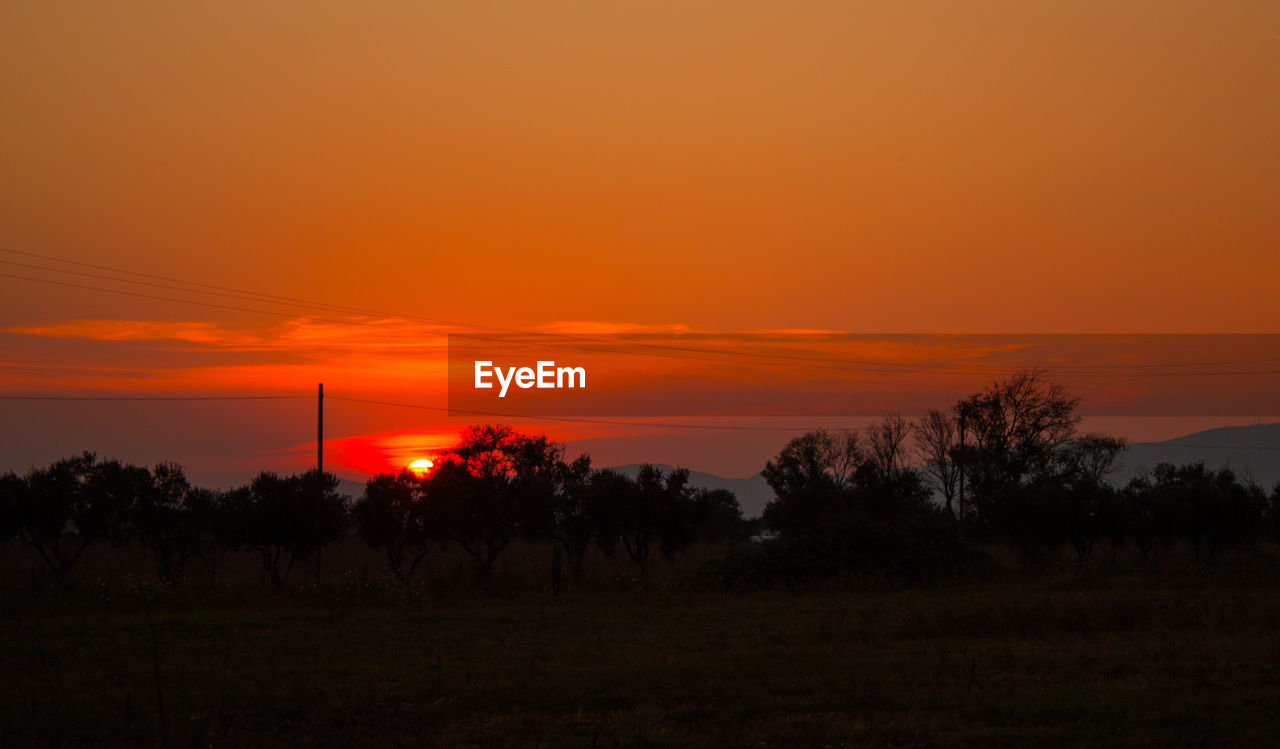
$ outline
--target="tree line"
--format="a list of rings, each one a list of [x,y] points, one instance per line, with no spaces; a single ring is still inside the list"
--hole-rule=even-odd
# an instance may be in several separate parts
[[[931,410],[915,421],[889,415],[862,431],[814,431],[791,440],[762,472],[776,496],[765,508],[764,521],[782,535],[776,547],[752,550],[727,568],[736,585],[760,579],[772,582],[853,572],[917,579],[956,573],[973,560],[973,546],[996,544],[1016,549],[1027,563],[1035,563],[1048,551],[1070,546],[1083,566],[1100,543],[1138,548],[1144,558],[1155,548],[1188,542],[1197,562],[1210,561],[1222,551],[1262,539],[1280,542],[1280,484],[1270,494],[1227,469],[1208,469],[1202,462],[1180,466],[1162,464],[1119,487],[1107,479],[1119,468],[1127,444],[1120,438],[1078,432],[1080,400],[1036,370],[1027,370],[962,399],[947,410]]]
[[[1125,442],[1110,436],[1079,433],[1079,399],[1031,369],[912,421],[891,414],[862,431],[813,431],[790,440],[761,472],[776,496],[765,507],[762,522],[779,535],[773,542],[739,545],[709,569],[713,578],[736,589],[856,573],[916,581],[957,575],[979,563],[981,546],[1007,545],[1032,564],[1049,551],[1069,547],[1083,565],[1099,545],[1136,548],[1144,558],[1155,549],[1186,542],[1199,562],[1261,539],[1280,542],[1280,485],[1270,493],[1225,469],[1163,464],[1119,487],[1108,480],[1123,460]],[[0,540],[19,538],[35,550],[58,582],[63,581],[89,545],[135,543],[151,551],[159,579],[179,580],[191,559],[201,557],[215,582],[219,559],[232,550],[248,550],[259,556],[263,578],[281,587],[298,561],[313,560],[332,542],[350,533],[383,552],[391,575],[407,581],[432,550],[456,546],[474,559],[477,579],[487,582],[504,550],[520,539],[549,547],[551,586],[580,581],[587,551],[626,555],[644,577],[653,551],[669,557],[698,541],[743,540],[753,529],[731,492],[693,488],[687,470],[643,466],[634,477],[592,466],[589,456],[568,457],[562,444],[502,426],[480,426],[467,429],[428,473],[381,474],[368,481],[360,498],[341,496],[335,475],[313,471],[289,476],[264,471],[246,485],[222,493],[193,486],[177,464],[138,467],[84,453],[20,475],[0,475]]]
[[[749,527],[732,492],[691,487],[688,470],[642,466],[635,477],[591,466],[589,455],[567,460],[563,445],[502,426],[479,426],[463,432],[459,445],[439,457],[430,473],[381,474],[368,481],[360,498],[339,495],[336,475],[314,471],[286,476],[264,471],[244,486],[220,493],[192,486],[179,466],[165,462],[149,469],[84,453],[20,475],[0,475],[0,540],[20,538],[37,551],[57,582],[62,582],[87,548],[96,543],[137,543],[153,554],[159,579],[178,580],[191,558],[204,557],[215,580],[218,559],[228,551],[251,550],[260,557],[263,575],[278,587],[284,584],[296,562],[310,559],[350,531],[385,554],[392,575],[407,580],[430,550],[455,545],[474,558],[477,578],[487,581],[501,553],[516,540],[547,542],[552,549],[552,583],[558,590],[566,565],[572,581],[581,579],[583,558],[594,543],[607,556],[621,548],[643,573],[654,550],[670,557],[698,540],[717,541],[742,537]]]
[[[654,549],[669,557],[698,540],[714,542],[743,537],[748,529],[735,495],[728,491],[693,488],[686,469],[667,471],[645,464],[633,478],[610,469],[593,469],[588,455],[567,459],[563,445],[500,426],[482,426],[464,431],[458,446],[445,453],[426,474],[382,474],[369,481],[362,497],[352,507],[357,532],[370,546],[385,549],[390,570],[399,578],[408,577],[431,548],[455,543],[475,560],[478,577],[487,580],[501,551],[518,539],[547,542],[552,548],[552,585],[559,586],[565,564],[571,581],[581,580],[584,557],[594,543],[606,556],[622,548],[643,574]]]
[[[171,581],[180,578],[192,557],[205,557],[215,575],[220,554],[241,548],[259,553],[264,573],[277,585],[283,584],[296,560],[306,559],[349,529],[347,498],[337,493],[338,478],[315,471],[287,477],[264,471],[245,486],[221,493],[191,485],[180,466],[163,462],[152,469],[100,458],[88,451],[19,476],[11,472],[0,477],[0,540],[19,538],[36,551],[58,583],[62,582],[87,549],[96,543],[139,544],[154,556],[157,577]]]

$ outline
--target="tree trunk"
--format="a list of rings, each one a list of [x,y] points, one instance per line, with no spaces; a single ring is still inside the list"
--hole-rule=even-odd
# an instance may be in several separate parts
[[[569,549],[571,580],[575,585],[581,581],[583,573],[583,568],[584,560],[588,545],[582,544]]]
[[[552,543],[551,585],[553,595],[559,595],[561,588],[562,564],[562,552],[560,544]]]

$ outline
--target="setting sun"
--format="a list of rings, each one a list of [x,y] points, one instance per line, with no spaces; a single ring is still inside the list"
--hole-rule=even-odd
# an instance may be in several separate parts
[[[415,473],[420,475],[425,473],[433,467],[433,464],[431,460],[423,458],[415,460],[408,465],[409,469]]]

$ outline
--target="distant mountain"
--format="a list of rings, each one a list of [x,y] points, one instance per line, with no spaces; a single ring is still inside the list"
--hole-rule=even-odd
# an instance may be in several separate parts
[[[1134,476],[1163,462],[1178,464],[1191,463],[1202,460],[1210,468],[1229,467],[1244,479],[1251,480],[1270,490],[1280,479],[1280,423],[1215,428],[1161,442],[1135,443],[1129,447],[1124,457],[1124,468],[1111,477],[1114,483],[1122,485]]]
[[[365,487],[366,482],[339,477],[339,484],[336,492],[355,498],[362,497]]]
[[[714,489],[726,489],[734,494],[743,510],[744,516],[748,518],[760,516],[766,503],[773,499],[773,492],[760,474],[742,478],[725,478],[717,475],[690,470],[690,484],[699,488]],[[630,464],[621,466],[609,466],[612,469],[633,478],[638,472],[641,464]],[[673,470],[672,466],[661,464],[653,464],[665,472]]]

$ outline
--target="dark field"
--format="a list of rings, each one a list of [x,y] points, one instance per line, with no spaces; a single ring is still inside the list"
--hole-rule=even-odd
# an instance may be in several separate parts
[[[308,586],[304,567],[295,586],[277,593],[254,586],[186,590],[138,585],[117,590],[88,580],[62,591],[17,584],[6,587],[0,653],[0,745],[340,746],[365,745],[705,746],[904,745],[969,746],[1086,745],[1272,745],[1280,722],[1280,584],[1227,571],[1113,577],[1056,575],[902,591],[839,589],[735,595],[685,591],[667,581],[644,591],[598,586],[555,597],[537,592],[395,591],[386,586],[356,594],[334,582]]]

